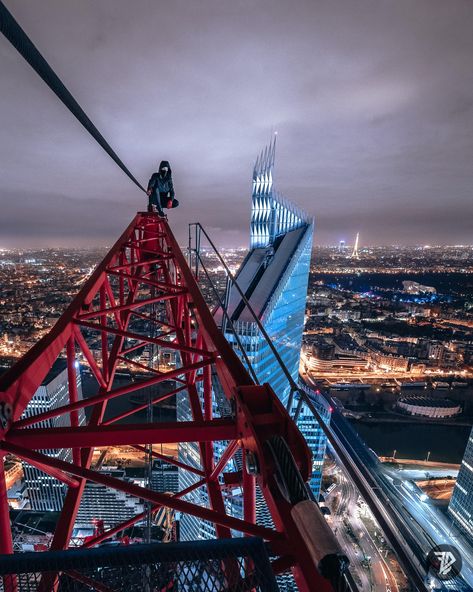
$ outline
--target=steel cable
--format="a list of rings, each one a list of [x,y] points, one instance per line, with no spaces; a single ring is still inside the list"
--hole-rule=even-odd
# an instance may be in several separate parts
[[[89,133],[138,188],[145,192],[144,188],[137,180],[121,160],[92,122],[66,87],[5,6],[0,0],[0,31],[30,65]]]

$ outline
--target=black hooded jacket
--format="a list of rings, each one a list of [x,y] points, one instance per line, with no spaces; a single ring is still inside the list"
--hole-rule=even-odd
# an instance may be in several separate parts
[[[174,191],[172,177],[172,172],[168,161],[161,161],[159,167],[159,171],[152,174],[148,184],[148,191],[150,191],[157,196],[165,195],[167,197],[174,200]],[[163,167],[168,167],[168,170],[164,176],[162,173]]]

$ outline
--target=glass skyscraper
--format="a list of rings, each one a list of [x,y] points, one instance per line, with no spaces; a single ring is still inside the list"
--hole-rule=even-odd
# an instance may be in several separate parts
[[[237,274],[236,280],[250,303],[251,307],[268,334],[295,383],[299,382],[299,367],[313,236],[313,222],[300,209],[276,192],[273,181],[276,142],[274,138],[257,159],[254,167],[250,229],[250,249]],[[226,337],[245,364],[245,360],[237,342],[236,334],[260,383],[269,383],[284,405],[288,403],[291,387],[285,374],[239,293],[233,285],[226,296],[227,311],[232,323],[224,323],[221,311],[217,319],[222,325]],[[313,452],[313,472],[310,486],[317,500],[320,491],[321,472],[325,451],[326,439],[320,427],[304,404],[300,412],[298,424]],[[181,539],[213,538],[213,527],[186,515],[181,526]],[[194,444],[184,444],[179,447],[180,461],[198,467],[198,451]],[[191,420],[187,396],[181,392],[178,396],[178,421]],[[330,416],[328,406],[323,398],[306,389],[320,413],[327,422]],[[234,515],[241,513],[241,501],[236,490],[228,502],[229,512]],[[199,480],[197,476],[180,470],[180,490]],[[201,505],[207,505],[206,491],[201,490],[191,494],[187,499]],[[217,407],[214,414],[223,416],[227,410]],[[218,457],[221,452],[216,444],[215,451]],[[259,517],[264,522],[264,508]],[[264,503],[260,496],[257,505]],[[215,399],[224,402],[224,396]],[[292,404],[297,405],[297,395]]]
[[[315,421],[312,413],[305,404],[303,404],[297,421],[297,425],[304,436],[312,452],[312,473],[310,482],[310,486],[316,500],[319,500],[322,482],[322,472],[326,449],[327,439],[322,429],[317,421]],[[330,406],[322,395],[316,391],[316,392],[301,383],[300,388],[304,390],[317,410],[324,422],[328,425],[330,422],[331,413]],[[297,397],[295,403],[297,405]]]
[[[46,412],[69,403],[68,378],[65,360],[59,359],[55,363],[35,393],[21,417],[26,418],[36,414]],[[58,511],[62,509],[63,502],[67,489],[65,484],[24,461],[23,466],[25,482],[32,510],[53,511]],[[64,427],[70,425],[69,415],[65,414],[48,419],[37,424],[42,427]],[[44,450],[46,454],[64,461],[72,462],[72,451],[68,449],[57,449],[55,450]],[[76,378],[78,397],[82,400],[82,390],[80,373],[77,367]],[[78,411],[79,425],[83,425],[85,418],[84,409]]]
[[[472,428],[468,441],[451,499],[449,504],[448,511],[454,521],[467,535],[469,539],[473,542],[473,430]]]
[[[252,208],[250,227],[250,250],[237,273],[236,280],[244,292],[259,320],[271,338],[279,354],[293,378],[297,382],[312,244],[313,224],[302,211],[275,191],[273,180],[275,153],[275,138],[256,160],[253,174]],[[228,314],[261,384],[268,381],[283,403],[287,403],[291,387],[250,312],[244,304],[237,290],[232,287],[228,299]],[[226,336],[240,355],[235,337],[231,331],[227,331]]]
[[[271,340],[296,384],[299,380],[299,367],[313,236],[313,223],[303,211],[279,194],[274,187],[274,173],[276,138],[265,148],[256,161],[253,173],[252,207],[250,227],[250,249],[235,278]],[[233,287],[228,297],[228,311],[235,333],[237,333],[260,383],[268,382],[286,407],[290,393],[290,385],[279,363],[237,290]],[[325,454],[326,440],[324,433],[307,407],[303,404],[298,419],[298,425],[312,450],[313,460],[312,490],[317,500],[320,491],[322,466]],[[324,420],[329,423],[330,411],[325,399],[301,384]],[[226,336],[243,360],[233,330],[227,325]],[[292,403],[295,407],[298,402],[297,396]]]

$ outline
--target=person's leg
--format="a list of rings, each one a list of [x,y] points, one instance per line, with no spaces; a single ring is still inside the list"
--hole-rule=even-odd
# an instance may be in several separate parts
[[[161,216],[165,216],[165,214],[163,210],[166,206],[166,194],[161,194],[159,195],[158,204],[158,212]]]
[[[152,192],[150,196],[149,197],[148,208],[148,212],[152,212],[156,209],[158,208],[158,202],[156,194],[156,192]]]

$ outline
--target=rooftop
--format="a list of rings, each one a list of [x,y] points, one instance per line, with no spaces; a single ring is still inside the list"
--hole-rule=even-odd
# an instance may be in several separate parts
[[[289,262],[295,253],[309,225],[306,225],[288,232],[277,240],[272,247],[254,248],[249,252],[242,265],[236,279],[258,318],[262,317],[270,298],[277,286]],[[254,322],[253,317],[243,302],[240,295],[236,289],[232,287],[229,299],[228,311],[233,321],[239,321]]]
[[[407,397],[403,397],[399,399],[399,403],[400,402],[410,405],[425,407],[450,408],[457,408],[459,404],[449,399],[438,399],[430,397],[414,396],[409,396]]]

